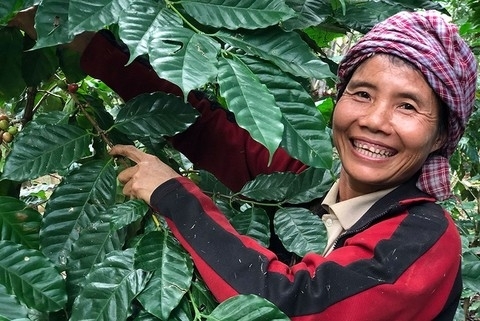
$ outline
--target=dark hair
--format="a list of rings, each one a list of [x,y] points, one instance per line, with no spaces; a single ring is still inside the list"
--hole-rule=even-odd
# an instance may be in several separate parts
[[[438,95],[436,95],[437,99],[437,103],[439,107],[439,116],[438,131],[438,135],[444,139],[443,144],[445,144],[448,134],[449,127],[450,109],[448,105],[443,101],[441,99]],[[443,147],[443,145],[439,148]]]

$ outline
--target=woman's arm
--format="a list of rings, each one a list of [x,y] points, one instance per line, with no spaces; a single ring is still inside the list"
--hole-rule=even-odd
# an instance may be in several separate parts
[[[291,267],[280,262],[273,253],[248,237],[239,235],[225,217],[205,195],[189,179],[179,178],[167,181],[154,192],[151,198],[151,205],[165,216],[173,232],[190,254],[208,287],[220,302],[236,294],[254,294],[264,297],[274,303],[294,320],[353,320],[357,321],[390,320],[433,320],[448,304],[457,302],[449,296],[460,293],[456,287],[460,263],[460,242],[453,222],[437,204],[417,202],[416,206],[397,204],[399,213],[369,227],[348,239],[342,247],[335,250],[327,257],[312,253],[305,256],[301,262]]]
[[[292,158],[282,149],[277,150],[269,167],[268,165],[268,150],[250,137],[249,133],[237,126],[229,113],[198,92],[191,92],[187,99],[201,114],[198,120],[187,130],[171,139],[173,146],[183,153],[199,168],[205,169],[212,173],[224,184],[232,190],[237,191],[248,181],[260,174],[265,174],[280,171],[300,172],[306,168],[301,162]],[[140,94],[159,91],[181,96],[180,88],[164,79],[160,79],[152,68],[144,62],[136,60],[127,66],[128,56],[114,41],[106,32],[96,33],[82,55],[81,65],[83,70],[90,75],[103,81],[126,101]]]

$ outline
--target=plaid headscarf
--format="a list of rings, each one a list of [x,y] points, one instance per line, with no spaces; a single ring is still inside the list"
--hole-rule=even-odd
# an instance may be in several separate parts
[[[465,129],[466,124],[472,112],[475,99],[477,65],[474,56],[466,43],[459,35],[456,26],[447,22],[435,11],[424,11],[422,12],[401,12],[378,24],[352,47],[345,56],[340,64],[338,72],[339,81],[337,88],[340,96],[343,92],[349,79],[358,65],[374,53],[382,53],[394,55],[409,61],[419,69],[435,92],[449,108],[449,115],[447,137],[447,141],[438,153],[431,154],[423,165],[417,185],[420,189],[433,196],[438,200],[443,200],[451,196],[448,159],[454,151]]]

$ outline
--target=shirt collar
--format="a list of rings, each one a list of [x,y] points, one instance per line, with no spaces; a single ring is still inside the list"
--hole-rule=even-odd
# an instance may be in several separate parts
[[[336,181],[326,195],[321,205],[331,214],[336,216],[344,230],[347,230],[353,226],[367,211],[374,203],[394,189],[395,187],[388,189],[366,194],[340,202],[337,202],[338,192],[338,181]]]

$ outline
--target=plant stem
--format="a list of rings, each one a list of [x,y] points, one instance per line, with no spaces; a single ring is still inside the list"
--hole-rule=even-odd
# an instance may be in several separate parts
[[[44,91],[44,93],[37,103],[35,105],[33,108],[32,112],[32,116],[33,116],[46,98],[50,95],[52,95],[61,98],[61,97],[51,92],[57,86],[56,84]],[[38,92],[38,91],[39,90],[35,91]]]
[[[187,293],[188,293],[189,299],[194,310],[195,314],[194,319],[193,321],[199,320],[199,321],[206,317],[206,315],[202,313],[195,303],[195,301],[192,296],[192,294],[189,290]]]
[[[108,147],[112,148],[114,145],[110,139],[108,137],[105,131],[101,128],[93,117],[87,112],[86,108],[79,100],[76,94],[77,93],[70,93],[71,98],[84,114],[87,119],[92,125],[97,133],[99,134],[101,138],[108,146]],[[124,168],[130,167],[130,163],[129,160],[123,157],[115,157],[115,158]]]
[[[197,28],[192,24],[176,9],[174,5],[174,2],[167,0],[165,2],[167,7],[176,13],[191,29],[197,33],[201,34],[205,34],[205,33]]]
[[[240,201],[254,205],[263,206],[273,207],[277,207],[282,208],[281,203],[278,202],[274,203],[259,202],[259,201],[246,200],[242,198],[240,193],[236,193],[232,195],[227,195],[219,193],[214,193],[206,191],[204,191],[205,194],[210,195],[213,197],[218,197],[223,198],[227,200],[231,203],[235,201],[236,200]]]
[[[37,88],[35,87],[28,87],[27,90],[26,105],[24,113],[22,120],[22,124],[24,125],[33,119],[34,112],[35,108],[34,106],[35,98],[37,92]]]
[[[100,135],[102,139],[109,147],[113,147],[114,145],[107,136],[105,132],[98,124],[94,118],[90,116],[90,115],[86,110],[85,106],[80,102],[76,94],[74,93],[69,93],[76,104],[84,114],[87,119],[93,126],[96,132]]]
[[[155,212],[152,216],[152,220],[153,220],[155,225],[157,229],[157,230],[161,230],[161,225],[158,219],[155,214]]]

